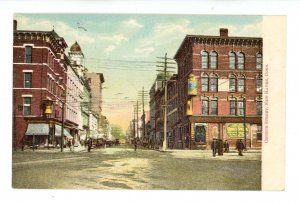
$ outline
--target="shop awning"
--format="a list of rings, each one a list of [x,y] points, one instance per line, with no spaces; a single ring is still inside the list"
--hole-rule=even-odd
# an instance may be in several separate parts
[[[55,135],[56,137],[60,137],[61,135],[61,126],[59,125],[55,125]],[[72,138],[73,138],[70,133],[68,129],[64,128],[63,134],[65,135],[63,136],[67,136],[66,137],[71,139]]]
[[[25,135],[49,135],[49,124],[39,123],[29,123],[26,131]]]

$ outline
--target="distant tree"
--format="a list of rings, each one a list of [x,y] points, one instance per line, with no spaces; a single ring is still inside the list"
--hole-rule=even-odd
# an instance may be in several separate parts
[[[125,139],[125,134],[123,132],[122,128],[118,125],[115,124],[111,126],[111,132],[112,136],[116,139]]]
[[[102,130],[102,134],[103,133],[105,138],[107,138],[109,131],[109,122],[107,118],[105,117],[107,116],[101,116],[100,122],[100,126]]]

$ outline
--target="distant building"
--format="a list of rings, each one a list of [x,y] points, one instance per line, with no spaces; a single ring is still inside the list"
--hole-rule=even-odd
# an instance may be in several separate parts
[[[263,39],[252,37],[232,37],[228,35],[228,29],[220,28],[220,36],[187,35],[183,41],[174,57],[178,64],[178,102],[177,106],[178,110],[178,124],[175,131],[175,137],[184,138],[185,144],[185,148],[196,149],[208,149],[213,138],[217,138],[229,141],[230,146],[234,146],[237,139],[244,139],[244,128],[245,128],[247,147],[260,147],[262,138],[262,75]],[[179,139],[174,145],[180,147]]]
[[[149,126],[150,131],[149,142],[151,147],[155,147],[154,146],[158,147],[159,141],[160,140],[159,137],[161,130],[160,131],[160,126],[158,126],[158,121],[156,120],[160,117],[157,117],[157,114],[159,114],[160,110],[157,103],[157,100],[161,100],[156,97],[156,92],[160,90],[162,87],[163,81],[163,77],[160,73],[156,78],[151,88],[149,93],[150,99],[149,105],[150,109],[150,122]],[[159,103],[160,105],[160,101],[158,101]]]
[[[86,73],[85,75],[88,81],[90,89],[91,97],[91,111],[95,114],[97,114],[97,117],[100,118],[101,118],[102,112],[102,100],[103,102],[102,93],[103,85],[104,81],[104,77],[102,73]],[[97,128],[98,126],[97,130],[100,134],[101,130],[101,120],[99,119],[98,121]]]

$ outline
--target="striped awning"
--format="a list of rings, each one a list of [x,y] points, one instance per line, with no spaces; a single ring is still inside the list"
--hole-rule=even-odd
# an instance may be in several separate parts
[[[29,123],[26,131],[25,135],[49,135],[49,124],[41,123]]]

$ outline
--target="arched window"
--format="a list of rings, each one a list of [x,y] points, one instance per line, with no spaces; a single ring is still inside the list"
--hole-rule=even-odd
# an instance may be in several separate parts
[[[217,92],[218,90],[218,78],[216,74],[212,74],[210,78],[210,91],[213,92]]]
[[[229,92],[236,92],[236,79],[235,75],[231,74],[229,77]]]
[[[259,52],[256,56],[256,68],[257,70],[261,70],[262,68],[262,54],[260,53]]]
[[[262,84],[263,86],[262,81],[262,76],[260,75],[258,75],[256,81],[256,90],[258,93],[262,93]]]
[[[230,98],[230,115],[236,115],[236,98]]]
[[[239,116],[243,116],[244,115],[246,103],[245,100],[242,100],[238,101],[238,114]]]
[[[208,115],[208,99],[209,98],[206,97],[202,98],[202,115]]]
[[[256,102],[257,115],[262,115],[262,101],[261,100],[259,101]]]
[[[238,55],[238,69],[243,70],[244,70],[245,57],[244,53],[240,52]]]
[[[208,52],[204,51],[202,53],[202,69],[207,69],[208,67]]]
[[[218,60],[218,56],[217,52],[213,51],[210,56],[211,68],[212,69],[217,69]]]
[[[245,90],[245,78],[243,75],[239,77],[238,80],[238,92],[244,92]]]
[[[230,52],[229,55],[229,68],[232,69],[236,69],[236,54],[234,52]]]
[[[203,74],[201,78],[201,89],[203,92],[207,92],[208,90],[208,75],[207,74]]]

